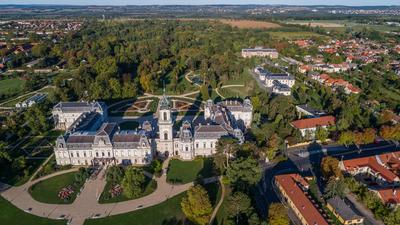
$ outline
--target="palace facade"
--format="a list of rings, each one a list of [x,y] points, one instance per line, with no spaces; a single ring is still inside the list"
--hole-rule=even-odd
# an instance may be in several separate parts
[[[223,137],[232,137],[243,143],[244,139],[243,132],[251,125],[252,117],[252,106],[250,100],[246,99],[243,103],[236,101],[226,101],[215,103],[211,100],[207,101],[204,111],[204,117],[202,122],[196,122],[188,120],[182,121],[179,129],[174,129],[176,121],[173,116],[170,101],[165,95],[160,99],[156,116],[157,124],[145,120],[137,130],[121,130],[116,123],[107,122],[107,109],[104,103],[96,102],[92,103],[84,102],[75,102],[59,103],[54,107],[53,112],[56,128],[66,130],[65,134],[57,138],[55,149],[55,153],[57,164],[62,165],[84,165],[113,163],[118,164],[133,165],[149,164],[156,155],[164,157],[175,156],[185,160],[190,160],[198,156],[210,156],[215,153],[218,140]]]

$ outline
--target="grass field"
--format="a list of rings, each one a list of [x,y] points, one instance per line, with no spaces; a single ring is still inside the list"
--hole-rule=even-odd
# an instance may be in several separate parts
[[[73,184],[75,180],[75,176],[78,172],[72,172],[50,178],[42,181],[32,186],[29,190],[32,197],[36,200],[40,202],[52,204],[71,204],[75,199],[80,187],[74,187]],[[64,201],[58,197],[58,192],[63,188],[70,185],[74,188],[74,192],[69,199]]]
[[[9,202],[3,198],[1,196],[0,198],[0,223],[6,225],[28,225],[32,224],[37,225],[65,225],[66,223],[65,221],[59,220],[53,220],[45,218],[38,217],[22,211],[14,206]]]
[[[136,198],[128,198],[124,195],[122,194],[119,196],[112,198],[107,197],[108,195],[109,190],[112,188],[111,183],[107,183],[100,197],[99,202],[100,204],[109,203],[113,203],[131,200],[143,197],[150,194],[156,190],[157,188],[157,182],[154,180],[150,178],[146,177],[146,182],[145,187],[146,185],[144,192]]]
[[[0,80],[0,94],[15,94],[21,92],[23,88],[25,81],[15,78],[10,78],[12,79],[8,79]]]
[[[196,180],[200,175],[202,178],[211,177],[213,174],[213,161],[209,158],[197,158],[191,161],[183,161],[176,159],[172,159],[170,162],[167,175],[167,180],[172,183],[188,183]]]
[[[236,27],[242,29],[264,29],[277,28],[282,27],[278,24],[264,21],[246,20],[235,20],[221,19],[217,21],[219,21],[224,24],[231,25],[229,26]]]
[[[127,225],[125,224],[134,225],[157,225],[176,224],[180,221],[184,219],[184,215],[181,209],[180,203],[182,199],[187,193],[182,193],[160,204],[147,208],[124,214],[98,219],[90,219],[85,221],[85,225]]]

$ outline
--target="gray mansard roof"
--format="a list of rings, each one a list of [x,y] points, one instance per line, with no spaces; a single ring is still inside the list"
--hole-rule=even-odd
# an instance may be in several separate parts
[[[221,125],[200,125],[196,127],[194,133],[194,137],[197,139],[217,139],[221,137],[221,136],[225,136],[229,135],[228,131]]]
[[[90,112],[95,110],[95,109],[104,111],[106,108],[106,107],[105,103],[101,102],[60,102],[54,106],[53,110],[57,110],[61,111],[65,113],[84,112]]]
[[[265,74],[265,78],[269,80],[294,80],[294,77],[290,75],[282,73],[283,74],[276,74],[270,73],[266,75]]]
[[[355,212],[348,204],[346,204],[345,200],[338,197],[333,197],[335,198],[328,199],[327,201],[335,210],[343,219],[348,220],[354,220],[361,219],[364,217],[362,217]]]

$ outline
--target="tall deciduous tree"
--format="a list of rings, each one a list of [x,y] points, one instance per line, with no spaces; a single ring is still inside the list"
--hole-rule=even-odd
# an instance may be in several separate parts
[[[329,156],[322,158],[321,167],[321,171],[325,178],[329,179],[332,178],[342,178],[343,176],[343,175],[339,167],[339,160],[330,156]]]
[[[121,184],[122,184],[123,190],[124,195],[128,197],[129,198],[133,198],[138,196],[142,193],[143,189],[143,186],[145,179],[143,172],[143,171],[137,168],[132,167],[128,167],[125,172],[125,174]]]
[[[199,225],[203,225],[208,224],[211,216],[212,210],[212,206],[207,193],[205,189],[201,185],[197,185],[190,188],[187,193],[187,196],[182,199],[181,206],[182,210],[188,219],[193,222]]]
[[[236,224],[240,224],[239,221],[241,214],[246,214],[250,212],[252,208],[251,205],[251,201],[249,197],[245,194],[241,192],[235,192],[233,195],[229,196],[227,200],[228,202],[226,210],[227,210],[228,215],[236,220]]]
[[[226,172],[227,177],[235,189],[247,191],[250,186],[254,185],[260,181],[262,176],[261,168],[256,160],[252,158],[241,158],[232,162],[231,166],[227,169],[227,174]]]
[[[290,223],[290,221],[287,213],[287,209],[280,203],[273,203],[269,206],[268,211],[268,224],[279,225],[289,225]]]

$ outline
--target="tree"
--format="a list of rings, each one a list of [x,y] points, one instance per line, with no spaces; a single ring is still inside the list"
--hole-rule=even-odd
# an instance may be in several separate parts
[[[26,167],[26,160],[24,156],[22,156],[15,158],[12,162],[12,169],[16,171],[20,171]]]
[[[197,185],[190,188],[187,193],[187,196],[182,199],[181,206],[182,210],[188,219],[193,222],[197,224],[202,225],[208,224],[210,219],[211,215],[213,209],[208,195],[205,189],[201,185]]]
[[[334,179],[330,179],[327,184],[324,195],[325,198],[332,198],[337,196],[341,198],[344,198],[349,191],[343,179],[338,180]]]
[[[6,149],[6,143],[2,141],[0,141],[0,161],[2,160],[11,161],[11,158],[7,150]]]
[[[113,184],[117,184],[121,182],[124,177],[124,173],[123,169],[119,166],[112,166],[108,168],[106,174],[106,181]]]
[[[322,142],[325,142],[328,137],[328,131],[324,128],[320,126],[318,126],[316,130],[315,137]]]
[[[345,131],[341,133],[338,140],[338,143],[346,146],[347,147],[353,143],[354,143],[354,137],[353,132],[349,131]]]
[[[279,136],[275,133],[269,138],[267,142],[266,155],[269,160],[270,160],[274,159],[276,155],[278,150],[279,150],[279,145],[281,140],[280,140]]]
[[[339,160],[336,159],[336,158],[329,156],[326,157],[324,157],[321,162],[321,171],[323,175],[326,179],[335,178],[335,179],[344,177],[339,167]]]
[[[374,142],[376,137],[376,130],[372,128],[368,128],[364,130],[363,135],[363,143],[365,144],[369,144]]]
[[[261,179],[262,175],[261,167],[259,166],[257,161],[255,159],[251,158],[241,158],[232,162],[231,166],[227,169],[227,171],[226,175],[229,181],[231,182],[232,186],[239,190],[248,190],[250,186],[257,184]]]
[[[220,171],[224,171],[225,169],[229,168],[229,164],[230,160],[235,154],[238,150],[239,146],[236,139],[230,138],[220,138],[217,143],[216,149],[216,153],[214,163],[215,161],[216,166]]]
[[[290,221],[287,213],[287,209],[280,203],[273,203],[269,206],[268,211],[268,224],[279,225],[289,225],[290,223]]]
[[[24,115],[27,123],[30,129],[35,133],[42,133],[48,130],[49,128],[49,123],[46,118],[46,115],[43,108],[39,107],[38,105],[34,105],[28,109]]]
[[[226,207],[227,212],[230,217],[236,218],[236,224],[240,224],[239,221],[241,214],[245,214],[249,213],[252,209],[251,205],[251,201],[249,197],[245,194],[241,192],[236,192],[232,195],[227,198],[228,204],[226,205],[227,209]]]
[[[131,198],[137,197],[142,193],[143,189],[143,185],[145,181],[145,178],[142,170],[139,169],[134,167],[129,167],[125,170],[125,174],[123,179],[121,183],[122,189],[123,187],[123,192],[126,197]]]

